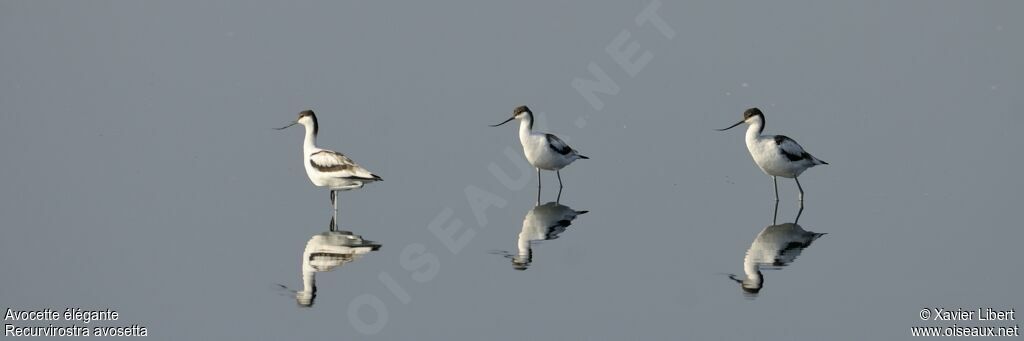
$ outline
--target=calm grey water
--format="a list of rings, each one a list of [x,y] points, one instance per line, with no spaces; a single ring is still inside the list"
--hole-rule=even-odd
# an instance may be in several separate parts
[[[118,310],[121,319],[98,326],[144,325],[155,339],[801,339],[905,339],[913,326],[950,326],[951,322],[920,320],[921,308],[1024,309],[1020,244],[1021,144],[1024,66],[1020,1],[877,1],[836,4],[809,2],[693,2],[365,3],[241,1],[71,2],[4,1],[0,8],[0,306],[17,310],[75,307]],[[320,145],[344,152],[386,180],[342,195],[338,228],[382,245],[378,251],[360,251],[327,232],[331,216],[327,192],[310,185],[301,166],[301,130],[272,131],[309,107],[320,115]],[[808,197],[796,230],[796,185],[780,179],[781,200],[776,221],[771,180],[753,165],[738,130],[717,133],[755,105],[767,115],[767,133],[788,135],[831,165],[812,168],[800,178]],[[540,116],[538,127],[555,132],[589,157],[562,170],[565,188],[558,203],[536,209],[536,179],[521,155],[514,127],[489,128],[526,103]],[[595,72],[614,84],[588,100],[573,85],[576,79],[596,80]],[[557,222],[555,231],[523,230],[569,209],[590,212]],[[308,309],[295,296],[315,264],[316,295]],[[557,179],[545,171],[541,205],[556,200]],[[959,325],[1016,325],[1018,321],[961,321]],[[626,51],[635,46],[622,66],[606,51]],[[319,247],[315,263],[305,256],[307,243]],[[531,257],[519,257],[519,245],[531,245]],[[800,231],[826,234],[809,243]]]

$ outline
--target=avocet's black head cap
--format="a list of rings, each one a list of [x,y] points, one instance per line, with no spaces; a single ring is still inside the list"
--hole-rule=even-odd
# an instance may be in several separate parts
[[[314,110],[304,110],[299,113],[299,119],[301,119],[308,116],[312,119],[313,123],[314,134],[318,134],[318,123],[315,115],[313,111]]]
[[[528,269],[530,265],[530,262],[519,262],[513,261],[512,263],[514,269],[520,271],[524,271]]]
[[[522,105],[517,107],[516,107],[513,112],[513,114],[514,116],[524,112],[532,114],[532,112],[526,105]]]
[[[752,117],[757,116],[762,116],[763,118],[763,114],[758,108],[754,107],[755,108],[750,108],[745,111],[744,114],[744,120],[746,120]]]
[[[316,296],[314,293],[313,295],[312,295],[308,297],[297,298],[296,301],[297,305],[302,308],[309,308],[313,306]]]

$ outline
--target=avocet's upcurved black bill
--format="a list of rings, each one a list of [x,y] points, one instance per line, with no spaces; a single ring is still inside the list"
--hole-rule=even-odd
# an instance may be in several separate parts
[[[283,127],[277,128],[273,128],[276,130],[282,130],[288,128],[297,124],[299,123],[296,121],[293,122],[290,123],[290,124]]]
[[[725,131],[735,127],[743,123],[745,123],[746,122],[742,120],[726,128],[720,129],[715,129],[718,131]]]
[[[514,116],[498,124],[492,125],[489,126],[494,127],[500,126],[513,120],[514,118],[515,120],[515,116]]]

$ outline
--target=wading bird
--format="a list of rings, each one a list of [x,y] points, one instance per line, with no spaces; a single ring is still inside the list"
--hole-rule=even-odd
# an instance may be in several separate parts
[[[316,146],[316,139],[318,132],[317,118],[312,110],[301,111],[297,120],[286,126],[274,129],[281,130],[299,124],[305,126],[305,136],[303,144],[303,164],[308,177],[315,186],[328,188],[330,192],[331,206],[337,212],[337,198],[336,191],[342,191],[361,188],[367,183],[381,181],[382,178],[365,169],[343,154],[330,150],[320,148]]]
[[[541,184],[540,171],[544,170],[555,171],[559,181],[559,189],[563,187],[559,171],[576,160],[589,158],[580,154],[555,135],[532,130],[534,119],[532,112],[526,105],[515,107],[511,118],[491,127],[500,126],[512,120],[520,120],[519,136],[525,156],[530,164],[537,169],[538,181],[538,201]]]
[[[795,179],[800,193],[799,198],[802,204],[805,194],[798,179],[799,175],[807,169],[815,166],[828,163],[817,158],[805,151],[797,142],[790,138],[782,135],[762,135],[765,124],[764,114],[757,108],[749,108],[744,113],[743,120],[726,128],[717,130],[724,131],[745,123],[749,125],[745,137],[746,146],[757,166],[766,174],[772,176],[775,187],[775,199],[779,200],[778,193],[777,176]]]
[[[745,278],[740,278],[734,274],[728,277],[740,285],[742,292],[751,297],[757,295],[764,285],[762,270],[780,270],[794,262],[798,256],[816,240],[826,234],[804,230],[797,222],[803,209],[798,212],[796,219],[793,223],[776,224],[775,219],[778,212],[778,206],[776,202],[773,224],[763,229],[755,238],[745,255],[743,263]]]

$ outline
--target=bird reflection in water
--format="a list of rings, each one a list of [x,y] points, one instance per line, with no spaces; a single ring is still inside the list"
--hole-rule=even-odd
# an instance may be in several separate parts
[[[778,203],[776,203],[773,224],[763,229],[756,237],[747,251],[743,262],[745,278],[741,279],[734,275],[728,277],[738,283],[746,296],[755,297],[764,286],[764,278],[761,270],[779,270],[795,261],[798,256],[817,239],[825,234],[805,231],[797,222],[803,210],[802,205],[793,223],[775,224],[778,211]]]
[[[382,245],[365,239],[348,231],[339,231],[335,223],[335,219],[332,217],[329,231],[320,233],[312,236],[307,243],[303,251],[301,267],[303,285],[301,290],[295,292],[296,303],[302,307],[311,307],[315,301],[317,290],[315,275],[319,272],[328,272],[339,268],[344,265],[360,258],[365,254],[379,249]]]
[[[528,211],[524,218],[521,231],[518,236],[518,252],[514,254],[508,252],[500,251],[495,253],[503,255],[511,260],[515,270],[526,270],[533,262],[532,244],[539,241],[557,239],[572,223],[576,217],[589,211],[578,211],[557,202],[549,202],[542,205],[537,205]]]

